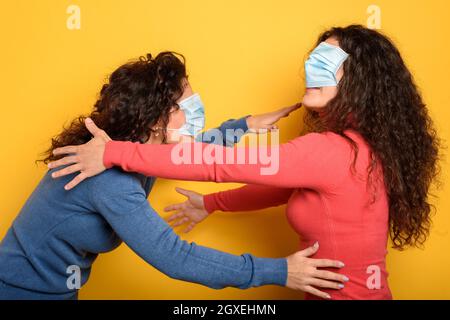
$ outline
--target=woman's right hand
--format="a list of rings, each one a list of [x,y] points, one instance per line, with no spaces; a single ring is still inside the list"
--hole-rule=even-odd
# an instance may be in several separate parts
[[[193,191],[180,188],[177,187],[176,190],[179,193],[187,197],[187,200],[181,203],[170,205],[165,208],[164,207],[164,211],[176,211],[168,218],[168,222],[175,221],[171,226],[176,227],[184,224],[188,224],[187,228],[183,231],[186,233],[190,231],[194,228],[196,224],[206,219],[209,215],[204,206],[203,195],[199,193]]]
[[[273,130],[278,128],[276,124],[280,119],[288,116],[292,112],[300,108],[302,103],[297,103],[291,106],[286,107],[270,112],[262,114],[257,115],[253,115],[246,118],[247,125],[250,132],[263,133],[267,130]]]
[[[345,282],[350,281],[347,277],[341,274],[319,269],[318,268],[332,267],[333,268],[341,268],[345,265],[340,261],[324,259],[319,259],[307,258],[317,252],[319,245],[317,241],[314,245],[287,257],[288,269],[288,277],[286,286],[292,289],[299,290],[312,294],[325,299],[331,299],[330,295],[317,289],[316,287],[335,289],[339,290],[343,288]]]
[[[107,142],[111,141],[111,138],[107,135],[105,131],[98,128],[94,122],[89,117],[84,120],[86,128],[94,137],[88,142],[81,145],[71,145],[57,148],[52,151],[53,155],[64,155],[63,158],[48,163],[48,168],[51,169],[66,165],[66,167],[52,173],[52,178],[56,178],[68,175],[76,172],[80,172],[77,176],[64,186],[65,190],[70,190],[85,179],[96,175],[106,170],[103,161],[104,152]]]

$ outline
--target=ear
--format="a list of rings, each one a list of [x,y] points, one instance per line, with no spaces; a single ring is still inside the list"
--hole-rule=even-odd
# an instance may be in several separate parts
[[[152,127],[151,130],[151,134],[155,136],[159,136],[159,134],[161,134],[162,127],[158,126],[160,125],[156,125]]]

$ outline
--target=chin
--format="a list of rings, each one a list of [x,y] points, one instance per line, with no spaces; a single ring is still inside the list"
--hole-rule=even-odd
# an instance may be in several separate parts
[[[309,99],[303,99],[302,102],[302,106],[312,111],[319,111],[324,108],[324,105],[321,104],[316,101],[312,101]]]

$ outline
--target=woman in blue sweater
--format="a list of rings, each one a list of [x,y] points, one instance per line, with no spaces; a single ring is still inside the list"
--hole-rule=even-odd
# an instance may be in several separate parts
[[[76,174],[55,180],[51,178],[52,169],[47,172],[27,201],[0,244],[0,299],[77,299],[78,289],[88,280],[92,265],[98,254],[112,251],[124,242],[137,254],[151,265],[172,278],[201,284],[218,289],[230,286],[244,289],[250,287],[266,285],[278,285],[303,290],[312,285],[338,289],[340,282],[346,281],[343,275],[316,269],[320,267],[343,267],[338,261],[307,258],[318,250],[318,245],[284,258],[259,258],[249,254],[236,256],[181,240],[170,227],[152,208],[147,199],[156,178],[127,172],[114,168],[86,181],[75,189],[67,191],[63,188]],[[120,67],[112,73],[107,84],[103,86],[93,111],[89,116],[113,139],[135,141],[143,143],[176,143],[183,137],[193,137],[197,140],[228,145],[235,144],[248,129],[271,128],[279,118],[288,115],[296,106],[260,116],[248,116],[238,120],[228,120],[217,129],[199,135],[204,125],[203,105],[198,95],[193,93],[188,82],[184,62],[175,53],[163,52],[154,58],[148,55]],[[91,137],[84,124],[84,116],[73,121],[70,126],[54,138],[42,161],[46,163],[58,159],[51,153],[55,148],[87,142]]]

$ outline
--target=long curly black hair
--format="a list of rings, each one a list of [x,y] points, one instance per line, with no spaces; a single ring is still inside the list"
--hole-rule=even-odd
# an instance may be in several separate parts
[[[355,152],[352,170],[354,167],[358,150],[356,143],[343,132],[347,129],[353,129],[359,132],[371,148],[371,163],[368,169],[368,185],[378,161],[380,160],[389,202],[389,212],[390,234],[394,248],[401,250],[411,246],[422,247],[429,233],[432,210],[436,208],[429,202],[429,189],[432,184],[441,185],[439,178],[440,169],[439,162],[442,143],[436,132],[431,119],[417,87],[397,48],[389,38],[377,31],[358,25],[352,25],[345,27],[334,27],[322,33],[319,37],[316,45],[331,37],[338,41],[341,48],[350,55],[343,65],[344,75],[338,85],[338,93],[325,107],[322,112],[307,110],[304,117],[306,131],[331,131],[344,137],[350,142]]]
[[[68,145],[77,145],[82,144],[90,140],[92,136],[85,126],[84,121],[88,116],[113,139],[145,143],[153,133],[152,128],[156,125],[162,129],[163,141],[166,141],[165,129],[169,120],[170,112],[179,108],[176,101],[183,95],[183,79],[187,78],[184,55],[173,52],[162,52],[153,58],[150,53],[136,60],[125,64],[116,69],[109,77],[108,81],[103,86],[91,114],[79,116],[71,122],[69,126],[51,140],[51,146],[43,154],[44,158],[38,161],[47,163],[58,159],[62,156],[53,156],[52,151],[56,148]]]

